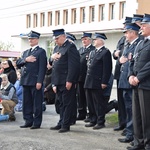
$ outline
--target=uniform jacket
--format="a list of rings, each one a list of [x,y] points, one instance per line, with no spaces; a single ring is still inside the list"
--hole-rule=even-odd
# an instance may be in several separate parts
[[[47,101],[47,103],[54,103],[55,99],[55,94],[52,88],[51,78],[52,76],[52,67],[51,69],[47,69],[44,80],[44,87],[48,90],[44,92],[44,97]]]
[[[43,83],[43,82],[45,75],[47,63],[46,53],[44,49],[39,47],[38,45],[31,53],[29,49],[25,51],[24,52],[21,58],[17,60],[16,64],[18,68],[21,68],[21,77],[20,84],[22,85],[31,86],[35,86],[37,82],[38,83]],[[29,56],[30,55],[32,55],[36,57],[36,61],[34,62],[25,62],[25,58]]]
[[[21,85],[20,84],[20,80],[17,80],[15,84],[14,85],[15,89],[16,87],[16,94],[18,98],[18,100],[23,100],[23,90]]]
[[[121,65],[119,61],[119,58],[121,57],[115,57],[114,54],[116,51],[116,50],[120,50],[120,54],[119,55],[121,56],[123,52],[125,41],[126,40],[125,36],[124,36],[120,38],[120,41],[119,39],[117,46],[115,51],[114,49],[113,56],[113,57],[116,61],[115,69],[114,74],[114,79],[119,79],[120,75],[120,69]]]
[[[88,59],[88,65],[86,77],[85,81],[84,88],[93,89],[101,89],[101,84],[108,84],[108,82],[110,78],[112,71],[112,61],[111,54],[109,50],[103,46],[97,53],[95,50],[93,51],[91,51]]]
[[[58,60],[53,61],[52,66],[52,84],[57,85],[64,85],[67,83],[65,82],[77,83],[79,75],[80,65],[80,59],[79,52],[77,50],[76,46],[72,43],[67,40],[62,46],[56,46],[54,50],[54,53],[60,52],[61,56]]]
[[[140,82],[139,83],[138,88],[149,90],[150,90],[150,40],[149,40],[146,42],[142,41],[142,43],[141,41],[137,47],[134,59],[133,60],[131,63],[130,70],[130,75],[136,75]]]
[[[126,89],[130,89],[131,87],[131,86],[128,81],[129,67],[129,61],[125,62],[125,63],[121,65],[120,72],[120,76],[119,81],[118,88]],[[123,54],[124,57],[128,58],[129,53],[132,53],[133,56],[136,47],[140,40],[140,38],[139,38],[133,43],[132,44],[129,48],[127,48],[125,47]]]
[[[79,80],[80,82],[84,82],[85,80],[87,68],[87,60],[90,52],[96,48],[92,45],[91,45],[86,49],[84,51],[84,47],[82,47],[79,49],[80,57],[80,71]]]

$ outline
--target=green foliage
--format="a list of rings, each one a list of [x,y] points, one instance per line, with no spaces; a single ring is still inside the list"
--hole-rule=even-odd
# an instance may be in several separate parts
[[[118,113],[108,113],[106,116],[106,121],[110,126],[114,126],[114,125],[118,124]]]
[[[10,50],[15,46],[10,42],[5,42],[7,43],[0,41],[0,50],[5,50],[6,51]]]

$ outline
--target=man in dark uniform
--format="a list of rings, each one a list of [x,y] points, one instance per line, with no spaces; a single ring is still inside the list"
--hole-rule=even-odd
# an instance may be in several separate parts
[[[73,114],[71,124],[72,125],[76,124],[77,112],[77,95],[74,100]],[[72,34],[67,32],[66,34],[66,38],[71,42],[74,44],[75,44],[76,37],[74,37],[76,36]],[[58,114],[59,110],[59,106],[60,104],[58,99],[60,98],[56,97],[55,104],[56,111]]]
[[[88,56],[91,51],[95,49],[95,48],[92,44],[92,38],[91,40],[92,33],[89,33],[83,32],[83,36],[81,38],[83,46],[79,49],[80,57],[80,73],[78,83],[78,113],[77,120],[84,120],[86,118],[87,112],[87,104],[84,88],[84,84],[86,75],[87,67],[87,62]]]
[[[43,82],[45,75],[47,63],[47,59],[45,50],[42,48],[38,46],[38,43],[40,35],[38,32],[32,31],[28,34],[29,41],[31,48],[23,52],[23,53],[22,57],[18,59],[16,63],[18,68],[21,68],[22,71],[21,76],[21,80],[20,82],[23,87],[23,117],[25,121],[25,124],[19,127],[23,128],[32,127],[29,129],[36,129],[40,128],[42,121],[42,105],[44,97],[43,90]]]
[[[116,61],[115,69],[114,74],[114,79],[116,79],[117,83],[117,91],[118,107],[118,117],[119,125],[115,127],[114,126],[114,131],[124,130],[123,129],[125,128],[126,124],[126,113],[125,106],[123,98],[123,90],[119,88],[118,87],[119,80],[120,74],[120,69],[121,65],[119,61],[120,58],[123,52],[125,43],[126,43],[126,37],[124,36],[122,36],[118,42],[116,49],[115,51],[114,49],[113,56],[113,57]],[[124,23],[123,22],[124,26],[124,28],[127,23],[131,23],[132,19],[131,17],[126,17]]]
[[[105,100],[103,90],[106,88],[109,81],[110,77],[112,73],[112,60],[110,51],[104,46],[104,40],[108,39],[107,38],[105,34],[101,33],[95,33],[94,45],[96,48],[96,49],[90,52],[88,60],[88,65],[86,77],[84,87],[87,100],[88,107],[89,111],[90,123],[85,125],[85,127],[93,127],[93,129],[100,129],[104,127],[105,127],[105,115],[107,103]]]
[[[49,128],[52,130],[59,130],[59,133],[70,131],[70,126],[72,122],[73,111],[74,105],[74,101],[76,97],[76,84],[78,80],[79,75],[80,57],[76,47],[75,44],[72,43],[68,41],[65,34],[64,29],[56,29],[58,30],[53,30],[53,35],[55,39],[55,42],[57,46],[54,49],[54,53],[52,56],[53,62],[52,79],[53,89],[56,93],[59,98],[60,106],[60,119],[57,125],[53,127]]]
[[[133,115],[133,119],[134,139],[134,146],[127,149],[132,150],[141,150],[145,148],[145,150],[150,150],[150,14],[145,14],[142,21],[141,30],[142,34],[145,38],[146,39],[139,43],[134,54],[132,62],[130,66],[130,71],[129,82],[133,87],[133,99],[132,104],[133,112],[132,110]]]
[[[129,23],[127,24],[126,24],[124,32],[125,33],[126,41],[128,41],[128,42],[125,47],[122,55],[119,60],[119,61],[121,65],[120,75],[118,88],[123,90],[123,99],[125,104],[126,114],[126,126],[124,131],[126,136],[125,138],[120,138],[118,139],[120,142],[127,143],[132,141],[133,139],[133,130],[132,113],[132,88],[128,81],[129,61],[130,62],[131,57],[134,53],[136,47],[140,40],[139,35],[139,31],[140,27],[137,24],[133,23]]]

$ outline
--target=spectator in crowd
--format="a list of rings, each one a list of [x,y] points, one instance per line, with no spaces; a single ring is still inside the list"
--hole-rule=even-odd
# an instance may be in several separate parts
[[[20,85],[21,71],[22,70],[18,69],[16,70],[17,76],[17,80],[15,84],[14,85],[16,89],[16,93],[18,98],[18,103],[15,107],[15,111],[21,112],[22,110],[23,96],[23,90],[21,85]]]
[[[30,127],[30,129],[39,129],[41,125],[42,121],[42,115],[43,111],[42,108],[42,104],[44,100],[44,90],[43,83],[46,71],[47,62],[46,51],[42,48],[38,46],[39,39],[40,35],[40,33],[33,31],[31,31],[28,35],[29,43],[31,47],[23,52],[23,53],[22,57],[17,60],[16,64],[18,68],[21,68],[21,78],[20,83],[23,87],[23,117],[25,121],[25,124],[19,127],[22,128],[26,128]]]
[[[8,77],[7,74],[1,74],[0,77],[2,79],[1,84],[0,96],[2,107],[3,107],[1,111],[1,115],[3,115],[7,114],[12,116],[14,121],[15,121],[16,118],[15,117],[13,111],[15,106],[18,102],[17,96],[16,94],[16,90],[13,84],[8,81]]]
[[[7,61],[3,61],[2,64],[3,69],[4,69],[3,73],[6,74],[7,74],[9,82],[13,84],[15,84],[16,80],[17,80],[17,76],[16,71],[11,61],[9,60],[5,60]]]

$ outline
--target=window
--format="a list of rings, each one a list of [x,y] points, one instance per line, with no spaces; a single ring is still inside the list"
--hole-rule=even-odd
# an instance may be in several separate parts
[[[120,14],[119,19],[123,19],[125,16],[125,12],[126,2],[124,1],[125,2],[120,2],[120,9],[119,12],[120,10],[119,16]]]
[[[64,15],[63,20],[64,18],[63,22],[64,26],[66,24],[68,24],[68,10],[64,10],[63,13]]]
[[[48,12],[48,26],[51,26],[52,24],[52,12]]]
[[[26,27],[29,28],[31,27],[31,15],[29,13],[26,18],[27,19],[26,24],[27,22]]]
[[[103,21],[104,19],[104,5],[99,5],[99,21]]]
[[[41,20],[40,25],[41,27],[45,26],[45,13],[41,13],[40,16],[41,19],[40,22]]]
[[[37,14],[34,14],[33,17],[33,26],[34,28],[38,26],[38,18]]]
[[[89,18],[90,16],[89,20],[90,22],[94,22],[95,18],[95,7],[94,6],[90,6],[90,12],[89,16],[90,14]]]
[[[71,19],[71,23],[74,24],[76,23],[76,9],[72,9],[71,13],[72,13]]]
[[[111,3],[110,5],[109,3],[109,20],[111,20],[115,19],[115,3]]]
[[[60,25],[60,11],[56,11],[55,14],[55,18],[56,16],[55,21],[55,25]]]
[[[85,21],[85,7],[82,7],[80,10],[80,23],[84,23]]]

